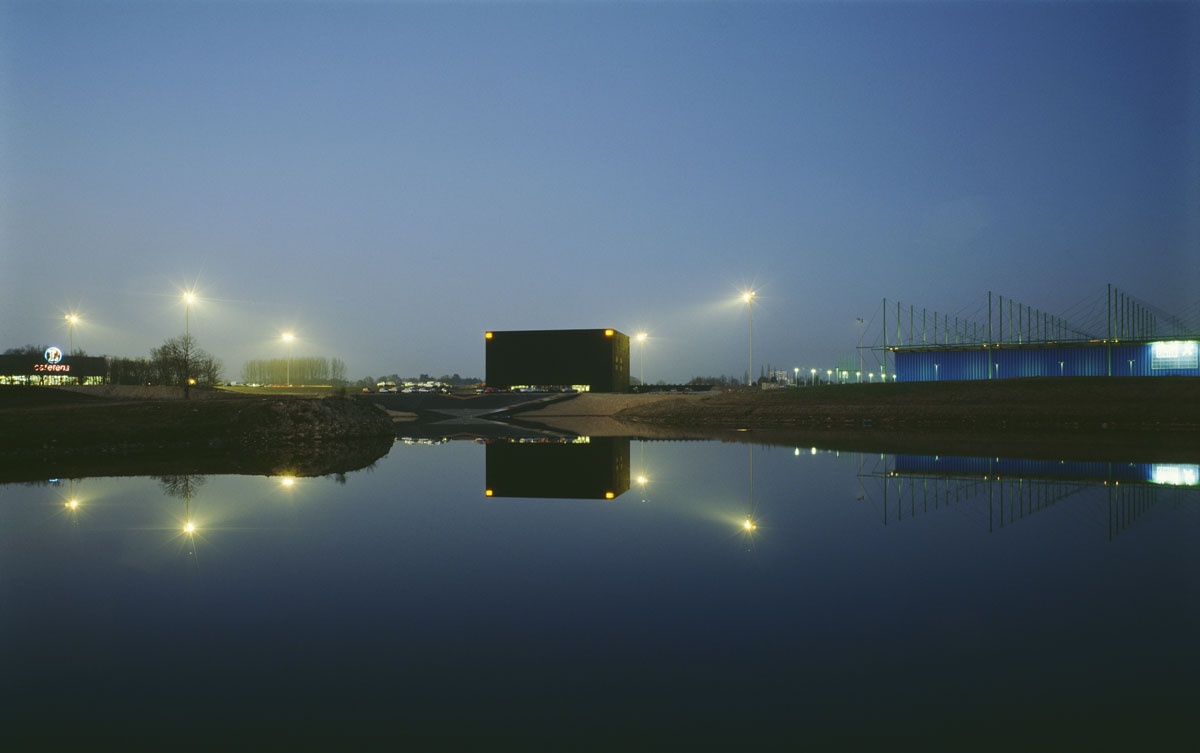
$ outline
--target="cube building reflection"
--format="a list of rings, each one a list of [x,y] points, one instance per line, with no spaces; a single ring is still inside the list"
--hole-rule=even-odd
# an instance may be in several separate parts
[[[499,441],[489,443],[486,448],[486,494],[491,497],[555,498],[568,499],[614,499],[630,488],[630,443],[628,438],[596,437],[557,441]]]

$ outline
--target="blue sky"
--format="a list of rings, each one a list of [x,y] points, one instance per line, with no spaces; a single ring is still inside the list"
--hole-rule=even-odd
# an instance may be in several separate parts
[[[177,290],[194,284],[202,300],[191,309],[192,331],[236,379],[245,359],[284,355],[279,333],[296,331],[294,352],[343,358],[351,375],[483,374],[483,331],[490,329],[605,327],[648,332],[646,376],[670,381],[746,370],[748,316],[738,291],[753,285],[755,366],[820,367],[855,350],[860,316],[878,328],[882,297],[953,314],[982,307],[989,289],[1053,313],[1103,293],[1108,282],[1171,312],[1200,300],[1200,6],[1192,3],[804,3],[0,2],[0,349],[35,342],[65,344],[64,312],[80,311],[76,342],[91,353],[141,355],[184,328]]]

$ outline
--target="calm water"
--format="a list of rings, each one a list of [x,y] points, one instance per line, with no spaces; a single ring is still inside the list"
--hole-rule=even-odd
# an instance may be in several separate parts
[[[1124,466],[898,457],[728,443],[595,440],[568,445],[477,443],[399,444],[373,468],[336,479],[247,477],[93,478],[0,487],[0,681],[6,726],[54,739],[133,729],[135,737],[229,732],[244,740],[294,733],[489,744],[506,739],[573,747],[698,747],[739,750],[817,742],[874,745],[880,737],[1041,742],[1135,735],[1144,741],[1173,740],[1196,705],[1200,608],[1200,490],[1192,466]]]

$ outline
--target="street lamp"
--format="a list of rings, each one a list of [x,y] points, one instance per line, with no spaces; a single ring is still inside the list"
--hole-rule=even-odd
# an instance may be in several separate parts
[[[938,381],[938,372],[939,364],[935,363],[933,364],[935,371],[935,381]]]
[[[798,378],[799,368],[800,367],[795,367],[794,370],[794,386],[799,386]]]
[[[827,370],[827,384],[831,384],[832,382],[832,370]]]
[[[859,373],[863,367],[862,340],[863,342],[863,328],[864,320],[861,318],[856,318],[859,325],[860,335],[859,348],[860,364]]]
[[[190,399],[190,305],[195,301],[195,295],[191,290],[184,294],[183,298],[185,305],[185,330],[184,353],[184,395],[185,399]]]
[[[73,355],[74,351],[73,346],[73,328],[79,321],[79,317],[74,314],[69,314],[64,317],[68,324],[69,334],[69,348],[68,355]]]
[[[817,370],[814,368],[810,368],[810,386],[815,386],[815,375]]]
[[[291,351],[291,344],[294,338],[293,334],[289,332],[282,333],[282,338],[287,344],[288,352],[287,361],[286,378],[287,386],[291,387],[290,373]]]
[[[752,384],[753,356],[753,303],[756,293],[753,291],[747,291],[742,296],[744,301],[748,304],[749,316],[749,369],[747,373],[749,378],[748,381]]]
[[[635,336],[641,347],[640,362],[641,375],[640,380],[643,391],[645,387],[644,365],[645,367],[645,342],[648,336],[644,331]]]

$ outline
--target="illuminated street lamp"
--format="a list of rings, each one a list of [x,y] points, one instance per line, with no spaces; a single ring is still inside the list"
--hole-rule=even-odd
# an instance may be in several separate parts
[[[195,300],[194,292],[188,291],[184,293],[183,299],[185,304],[185,330],[184,353],[184,398],[190,400],[190,306]]]
[[[815,375],[817,370],[814,368],[810,368],[810,386],[815,386]]]
[[[291,387],[290,373],[291,351],[291,344],[294,339],[294,335],[289,332],[282,333],[282,339],[287,343],[288,351],[287,361],[286,378],[287,386]]]
[[[800,367],[795,367],[794,370],[794,386],[799,386],[798,378],[799,368]]]
[[[68,324],[69,334],[69,350],[68,355],[73,355],[74,351],[73,346],[73,331],[74,327],[79,321],[79,317],[75,314],[69,314],[64,317]]]
[[[641,386],[644,390],[645,384],[644,368],[645,364],[645,342],[648,336],[644,331],[636,335],[636,339],[639,343],[641,347],[640,362],[641,376],[640,378]]]
[[[831,384],[832,382],[832,370],[827,370],[827,384]]]
[[[749,369],[747,373],[751,384],[753,380],[752,374],[753,368],[753,303],[756,293],[753,291],[747,291],[742,295],[743,300],[748,304],[749,318]]]

